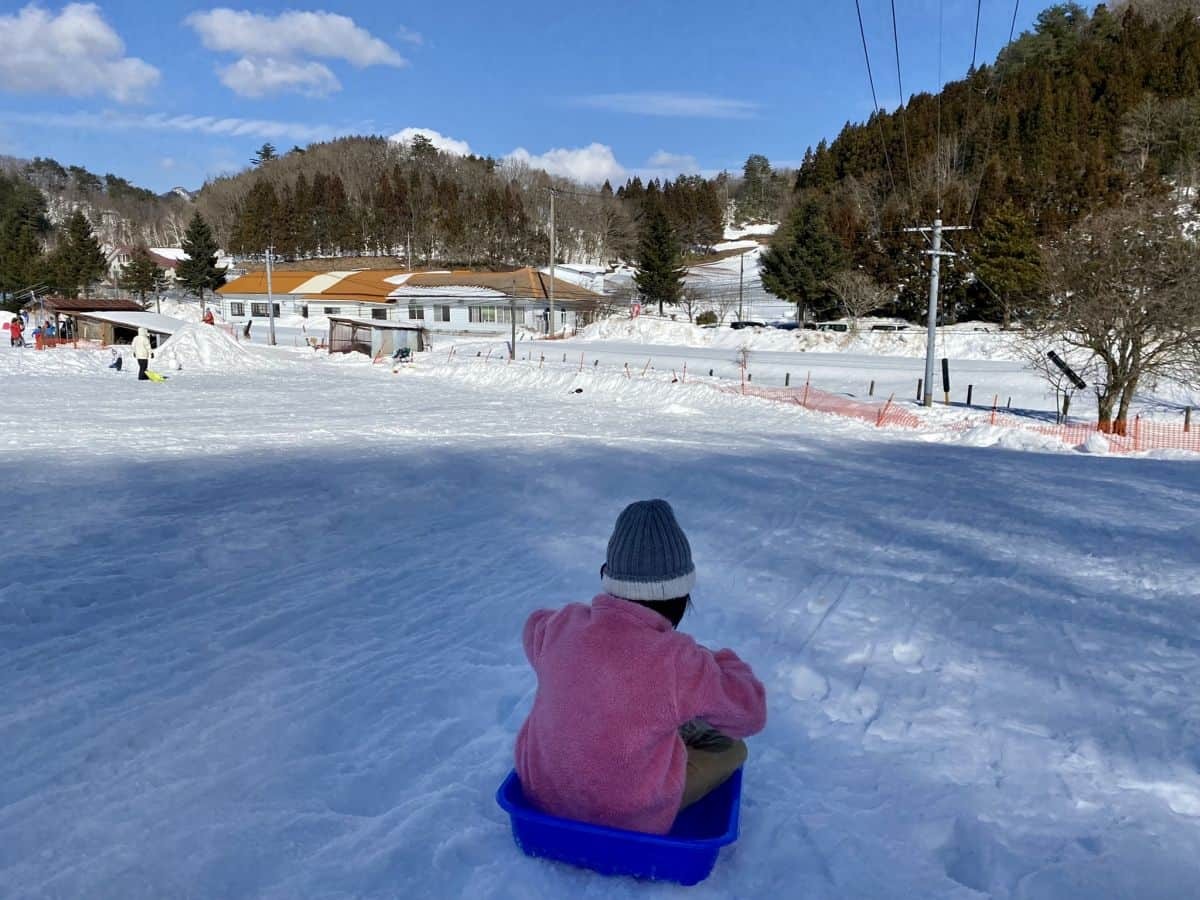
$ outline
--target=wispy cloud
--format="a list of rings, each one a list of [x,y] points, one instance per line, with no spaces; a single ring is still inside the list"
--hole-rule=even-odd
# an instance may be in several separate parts
[[[341,89],[341,84],[331,70],[323,64],[315,61],[298,62],[285,59],[264,58],[260,59],[244,58],[219,70],[220,81],[240,96],[259,97],[289,91],[312,97],[324,97]]]
[[[183,115],[168,115],[163,113],[137,114],[108,111],[103,112],[45,113],[41,114],[0,112],[0,121],[49,127],[136,134],[139,130],[205,134],[232,137],[248,136],[269,139],[286,139],[298,142],[326,140],[351,133],[355,130],[325,125],[262,119]]]
[[[161,76],[158,69],[140,59],[125,56],[125,46],[120,36],[103,18],[95,4],[70,3],[56,15],[32,3],[12,15],[0,15],[0,90],[24,93],[59,94],[78,97],[104,94],[121,103],[140,101]]]
[[[749,101],[709,96],[664,92],[636,92],[632,93],[599,94],[574,98],[573,104],[577,106],[629,114],[662,117],[731,119],[744,119],[753,118],[760,108],[759,104]]]
[[[402,25],[397,27],[396,34],[401,41],[417,46],[424,45],[424,36],[419,33]]]

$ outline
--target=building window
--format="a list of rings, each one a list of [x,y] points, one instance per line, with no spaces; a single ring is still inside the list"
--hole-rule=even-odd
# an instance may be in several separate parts
[[[424,320],[424,307],[410,304],[408,308],[408,316],[410,320]]]
[[[450,307],[447,305],[434,306],[434,320],[438,322],[450,322]]]
[[[245,314],[245,304],[242,302],[230,302],[230,313],[231,317],[243,317]]]
[[[469,308],[469,321],[473,323],[500,323],[507,324],[513,322],[514,312],[518,322],[521,321],[521,310],[514,310],[508,306],[481,306]]]
[[[372,319],[377,320],[387,320],[387,309],[372,309]]]
[[[272,315],[267,303],[256,303],[251,303],[251,312],[253,317],[267,317]],[[276,303],[272,303],[273,311],[275,317],[280,317],[280,304]]]
[[[323,314],[328,316],[329,315],[339,315],[341,311],[339,307],[323,307]]]

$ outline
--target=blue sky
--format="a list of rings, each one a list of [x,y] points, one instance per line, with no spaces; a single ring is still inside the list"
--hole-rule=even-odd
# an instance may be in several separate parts
[[[848,1],[814,4],[769,0],[563,4],[532,0],[506,7],[495,2],[383,3],[361,1],[331,6],[276,3],[225,7],[143,2],[23,6],[0,14],[0,154],[48,157],[119,175],[156,190],[199,187],[211,175],[238,170],[267,139],[281,149],[347,133],[397,134],[411,128],[430,129],[455,146],[499,158],[513,154],[552,171],[586,180],[739,168],[749,153],[763,153],[777,165],[795,164],[808,146],[867,116],[872,108],[854,5]],[[938,83],[938,2],[897,0],[904,91],[934,90]],[[863,0],[863,12],[881,104],[898,102],[889,2]],[[970,63],[976,4],[943,0],[942,81],[961,77]],[[1006,39],[1013,3],[983,2],[978,59],[991,61]],[[1027,28],[1043,5],[1024,4],[1017,31]]]

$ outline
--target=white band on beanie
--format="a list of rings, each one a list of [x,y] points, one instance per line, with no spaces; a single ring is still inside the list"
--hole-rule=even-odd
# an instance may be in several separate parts
[[[694,569],[684,575],[665,581],[635,581],[621,580],[611,577],[606,573],[601,576],[602,586],[606,592],[621,599],[648,601],[666,600],[689,595],[695,584],[696,578]]]

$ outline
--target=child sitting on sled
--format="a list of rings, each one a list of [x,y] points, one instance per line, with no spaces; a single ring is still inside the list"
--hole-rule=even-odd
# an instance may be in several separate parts
[[[652,500],[633,503],[620,514],[610,539],[601,575],[604,591],[589,604],[575,603],[558,610],[538,610],[529,617],[523,632],[524,649],[539,679],[533,709],[520,731],[516,746],[516,768],[527,797],[546,813],[605,826],[659,834],[668,833],[678,812],[708,794],[731,776],[747,758],[743,738],[763,730],[766,715],[764,687],[731,649],[711,651],[675,629],[688,607],[695,576],[690,547],[667,501]]]

